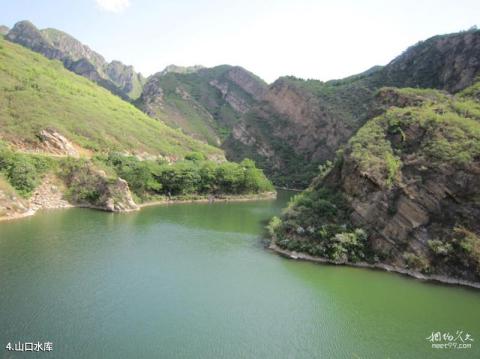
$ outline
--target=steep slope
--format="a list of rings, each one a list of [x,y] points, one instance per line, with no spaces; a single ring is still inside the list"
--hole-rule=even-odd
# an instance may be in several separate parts
[[[480,31],[475,30],[466,32],[433,37],[408,49],[401,55],[384,67],[375,67],[361,74],[344,79],[325,82],[310,80],[306,81],[290,77],[281,78],[270,86],[262,103],[254,107],[235,126],[230,137],[225,141],[224,148],[229,159],[239,160],[246,157],[255,159],[277,184],[295,187],[305,187],[316,172],[316,168],[326,160],[333,159],[335,151],[350,138],[371,114],[374,96],[377,90],[384,86],[435,88],[455,92],[471,85],[480,71]]]
[[[28,21],[22,21],[15,24],[15,26],[7,33],[6,38],[10,41],[20,44],[51,59],[61,60],[67,69],[96,82],[113,93],[125,99],[136,99],[140,95],[144,80],[142,76],[134,71],[133,67],[125,65],[118,61],[114,61],[107,63],[103,57],[73,37],[61,31],[51,28],[40,30]]]
[[[225,65],[212,68],[203,68],[199,66],[188,68],[184,68],[171,65],[161,72],[149,77],[144,87],[138,106],[151,116],[163,120],[172,126],[183,129],[186,133],[215,145],[220,145],[224,138],[230,133],[231,129],[241,116],[262,99],[266,89],[266,84],[256,76],[242,68]]]
[[[0,135],[2,140],[15,145],[19,149],[51,152],[46,149],[44,143],[45,134],[43,130],[63,136],[83,151],[104,152],[115,150],[139,155],[146,154],[154,156],[177,157],[181,158],[191,151],[200,151],[211,157],[223,157],[221,151],[201,143],[147,116],[136,108],[93,83],[68,71],[57,61],[53,61],[11,42],[0,39]]]
[[[336,161],[332,169],[316,179],[310,188],[292,202],[280,221],[276,219],[272,223],[271,229],[276,238],[276,245],[286,250],[302,252],[337,263],[349,263],[366,262],[372,265],[390,265],[392,270],[405,271],[414,275],[423,275],[442,280],[466,280],[480,285],[480,165],[480,82],[455,96],[433,90],[384,88],[376,98],[378,116],[368,121],[349,142]]]
[[[59,61],[49,59],[0,37],[0,218],[16,218],[32,214],[39,208],[54,208],[76,205],[118,212],[138,209],[137,203],[156,200],[168,201],[175,197],[183,199],[228,198],[239,195],[243,198],[274,196],[272,185],[252,161],[246,160],[239,164],[226,161],[221,150],[198,141],[146,115],[135,107],[92,82],[65,69]]]

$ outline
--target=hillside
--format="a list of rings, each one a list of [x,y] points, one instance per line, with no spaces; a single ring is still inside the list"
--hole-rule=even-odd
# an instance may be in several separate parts
[[[233,196],[273,196],[273,186],[252,161],[246,160],[239,164],[227,162],[221,150],[198,141],[146,115],[135,107],[92,82],[65,69],[59,61],[52,60],[2,38],[0,40],[0,218],[15,218],[31,214],[40,208],[56,208],[76,205],[117,212],[136,210],[139,203],[151,201],[167,201],[175,199],[229,198]]]
[[[280,78],[269,87],[263,102],[253,107],[234,127],[232,133],[223,146],[229,159],[237,160],[245,157],[254,158],[277,184],[295,187],[306,187],[315,174],[319,164],[333,159],[335,153],[374,112],[374,98],[378,89],[385,86],[430,88],[443,89],[453,93],[471,85],[480,72],[480,31],[473,30],[466,32],[432,37],[411,47],[384,67],[377,66],[363,73],[340,80],[325,82],[314,80],[303,80],[291,77]],[[298,171],[299,164],[306,171]]]
[[[141,97],[136,104],[148,114],[164,121],[173,127],[180,128],[186,133],[196,138],[206,141],[210,144],[219,146],[228,135],[241,116],[262,99],[267,86],[261,79],[242,68],[226,65],[219,66],[212,68],[203,68],[199,66],[184,68],[172,65],[164,70],[148,78]]]
[[[338,154],[332,169],[323,167],[322,172],[307,190],[293,200],[281,219],[272,220],[270,227],[271,232],[276,238],[275,245],[285,250],[301,252],[336,263],[368,263],[372,265],[388,265],[394,270],[446,279],[480,282],[480,159],[480,82],[454,96],[434,90],[384,88],[375,98],[378,111],[377,116],[369,120],[349,141],[345,149]]]
[[[42,130],[53,129],[77,146],[86,151],[97,152],[119,151],[134,154],[181,158],[187,153],[194,151],[202,152],[212,157],[223,157],[221,151],[197,141],[147,116],[136,108],[86,79],[76,75],[63,68],[60,62],[51,60],[13,43],[0,38],[0,117],[1,139],[12,144],[19,149],[31,151],[45,151],[40,134]]]
[[[20,44],[51,59],[56,59],[61,61],[67,69],[87,78],[93,81],[117,95],[127,100],[135,99],[139,97],[145,80],[141,74],[135,72],[132,66],[128,66],[118,61],[113,61],[109,63],[100,55],[70,35],[59,30],[50,28],[38,30],[30,21],[19,21],[6,35],[6,39],[13,42]]]

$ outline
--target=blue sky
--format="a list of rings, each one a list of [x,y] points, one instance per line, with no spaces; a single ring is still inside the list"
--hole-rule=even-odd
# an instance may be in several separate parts
[[[18,20],[29,19],[40,28],[53,27],[71,34],[110,60],[117,59],[132,65],[146,75],[159,71],[169,64],[186,65],[200,64],[210,66],[226,63],[245,67],[270,82],[283,75],[294,75],[299,77],[326,80],[348,76],[362,71],[376,64],[386,64],[410,45],[434,35],[468,29],[473,25],[480,25],[480,1],[408,0],[385,1],[371,0],[356,1],[352,0],[325,1],[319,0],[236,0],[156,0],[0,0],[0,23],[11,27]]]

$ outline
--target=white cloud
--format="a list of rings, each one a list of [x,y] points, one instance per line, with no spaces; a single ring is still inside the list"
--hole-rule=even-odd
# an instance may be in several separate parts
[[[124,10],[130,6],[130,1],[128,0],[96,0],[97,5],[102,9],[106,11],[118,13]]]

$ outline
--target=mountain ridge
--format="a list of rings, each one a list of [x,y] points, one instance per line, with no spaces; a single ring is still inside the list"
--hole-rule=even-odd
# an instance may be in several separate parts
[[[257,105],[238,122],[223,146],[229,159],[236,160],[246,157],[255,159],[278,185],[299,188],[307,186],[315,174],[317,166],[334,158],[335,153],[346,140],[356,132],[371,114],[375,93],[383,86],[407,87],[430,87],[455,92],[471,85],[480,72],[480,30],[469,31],[432,37],[411,47],[385,66],[370,69],[363,73],[340,80],[333,80],[326,82],[315,80],[303,80],[292,77],[282,77],[270,85],[264,101]],[[299,173],[295,169],[295,163],[303,163],[309,174]],[[302,115],[297,111],[302,107]]]
[[[10,29],[6,35],[6,39],[20,44],[51,59],[61,60],[66,68],[93,81],[106,88],[110,91],[126,100],[135,100],[140,94],[142,85],[145,80],[141,74],[135,72],[132,66],[125,65],[119,61],[115,60],[109,63],[99,54],[88,47],[72,36],[60,30],[49,28],[39,30],[29,21],[25,20],[16,23],[12,29]]]

